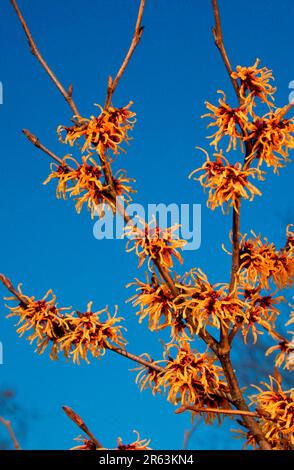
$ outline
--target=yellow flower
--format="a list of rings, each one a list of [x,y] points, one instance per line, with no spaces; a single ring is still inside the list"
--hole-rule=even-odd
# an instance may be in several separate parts
[[[231,150],[231,148],[236,149],[238,139],[242,145],[242,131],[246,128],[248,120],[247,113],[246,104],[243,105],[237,108],[231,108],[226,101],[226,96],[223,91],[219,91],[224,97],[219,99],[219,106],[215,106],[208,102],[206,102],[206,107],[212,112],[201,116],[204,117],[209,117],[215,121],[211,123],[207,127],[215,126],[218,127],[217,132],[208,138],[214,138],[211,143],[217,150],[219,142],[223,136],[229,136],[229,143],[227,148],[227,152]]]
[[[213,210],[217,207],[221,207],[223,212],[224,212],[223,206],[226,205],[230,207],[231,206],[238,210],[237,203],[240,197],[251,200],[252,201],[255,195],[261,195],[261,193],[248,179],[249,177],[263,179],[261,170],[250,168],[246,170],[242,169],[241,164],[230,165],[227,159],[220,153],[214,154],[215,160],[211,161],[208,154],[205,152],[207,156],[206,162],[199,168],[193,171],[190,175],[191,178],[196,173],[202,171],[201,177],[193,178],[201,183],[202,187],[209,190],[207,205]]]
[[[256,97],[270,106],[273,106],[274,95],[277,90],[268,82],[273,78],[272,71],[266,68],[267,67],[258,68],[260,61],[261,60],[257,59],[254,65],[250,67],[237,66],[236,71],[231,74],[232,78],[240,81],[240,93],[242,98],[245,99],[249,96],[253,98]]]
[[[120,108],[115,108],[111,106],[106,110],[99,106],[101,112],[98,117],[93,116],[89,119],[83,118],[79,116],[75,118],[75,123],[72,127],[59,126],[58,131],[60,139],[63,143],[68,143],[72,146],[83,137],[85,141],[81,149],[82,152],[96,150],[99,155],[104,155],[106,151],[111,150],[114,154],[118,154],[121,149],[120,145],[124,142],[129,142],[128,132],[133,129],[135,113],[131,112],[128,108],[132,105],[132,101],[126,107]],[[63,141],[62,134],[63,130],[67,133]]]

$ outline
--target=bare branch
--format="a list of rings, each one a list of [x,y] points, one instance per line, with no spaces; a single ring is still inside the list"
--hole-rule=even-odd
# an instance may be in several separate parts
[[[9,434],[13,444],[15,450],[21,450],[20,444],[19,443],[14,432],[10,421],[5,419],[1,416],[0,417],[0,421],[6,428]]]
[[[236,94],[239,101],[240,99],[239,87],[236,80],[232,76],[232,72],[233,72],[227,53],[224,45],[221,25],[220,14],[218,4],[218,0],[212,0],[212,3],[215,20],[215,27],[212,28],[213,35],[214,37],[215,43],[221,55],[228,73]]]
[[[23,133],[31,143],[48,155],[58,163],[63,166],[65,166],[64,161],[50,150],[47,148],[42,144],[41,143],[38,138],[29,131],[27,129],[23,129],[22,131]]]
[[[67,92],[45,60],[38,49],[36,44],[16,1],[17,0],[10,0],[11,3],[17,15],[22,26],[29,44],[32,53],[40,63],[49,76],[68,104],[72,110],[74,115],[78,116],[80,114],[75,103],[72,98],[72,86],[71,84]]]

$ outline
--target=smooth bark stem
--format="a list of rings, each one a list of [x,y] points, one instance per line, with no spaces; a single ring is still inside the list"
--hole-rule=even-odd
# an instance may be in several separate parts
[[[232,400],[233,403],[237,409],[248,412],[250,411],[246,403],[239,386],[237,378],[232,365],[229,353],[224,355],[220,355],[219,359],[223,368],[224,373],[229,386]],[[243,418],[244,423],[249,430],[250,430],[256,441],[262,450],[272,450],[270,445],[265,438],[256,420],[252,416],[244,415]]]

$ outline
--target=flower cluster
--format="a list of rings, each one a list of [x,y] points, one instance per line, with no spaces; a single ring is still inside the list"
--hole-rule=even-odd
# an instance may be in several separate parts
[[[171,343],[166,347],[164,364],[159,371],[145,367],[140,367],[136,380],[142,390],[150,386],[153,394],[165,392],[169,401],[174,404],[192,405],[201,408],[229,408],[228,398],[227,400],[228,389],[226,384],[222,378],[223,376],[221,367],[217,366],[213,357],[206,353],[201,353],[195,352],[191,349],[189,341],[181,341],[178,343]],[[221,416],[214,413],[199,410],[207,423],[212,422],[215,418]],[[172,356],[172,349],[176,349],[176,354],[174,358]],[[159,361],[153,364],[159,364]]]
[[[288,450],[293,449],[294,443],[294,389],[286,391],[283,390],[280,382],[272,377],[270,377],[269,384],[263,382],[262,384],[265,386],[265,390],[259,387],[256,387],[259,393],[252,397],[252,401],[256,406],[256,408],[261,417],[260,424],[262,431],[274,450]]]
[[[269,289],[269,280],[272,280],[277,287],[281,289],[286,287],[290,287],[293,283],[294,267],[293,247],[291,247],[290,238],[288,237],[286,246],[278,251],[273,243],[269,243],[267,239],[262,240],[260,236],[256,236],[252,231],[253,238],[247,238],[247,234],[243,236],[240,243],[240,275],[244,281],[255,285],[259,283],[262,288]]]
[[[64,163],[58,166],[54,162],[51,166],[51,173],[43,184],[46,184],[53,179],[58,179],[56,194],[58,198],[64,198],[68,195],[76,200],[76,209],[79,214],[84,204],[86,204],[93,218],[98,209],[106,203],[113,207],[113,211],[115,208],[115,203],[113,193],[109,185],[104,182],[102,176],[102,168],[98,165],[94,159],[89,156],[82,158],[82,163],[80,164],[73,158],[68,156],[64,158]],[[131,193],[136,192],[130,187],[130,182],[135,180],[127,177],[124,170],[120,170],[113,179],[116,195],[122,198],[127,202],[131,202]],[[69,162],[75,164],[75,169],[69,166]]]
[[[224,205],[231,206],[238,211],[238,207],[237,203],[241,196],[252,201],[255,195],[261,195],[261,192],[247,179],[250,177],[255,178],[256,176],[262,181],[262,172],[256,168],[242,169],[241,164],[230,165],[227,159],[220,153],[213,154],[216,158],[212,161],[207,153],[207,158],[204,164],[199,168],[193,171],[190,175],[191,177],[198,172],[202,172],[201,176],[196,178],[204,188],[209,190],[207,205],[213,210],[217,207],[223,208]]]
[[[75,116],[75,125],[68,127],[59,125],[58,132],[60,139],[63,143],[68,143],[72,146],[83,137],[84,141],[82,147],[82,152],[95,150],[100,155],[104,155],[106,151],[111,150],[114,154],[118,154],[121,149],[120,145],[124,142],[129,142],[128,132],[133,129],[135,113],[131,112],[128,108],[132,105],[132,101],[126,107],[120,108],[115,108],[111,106],[106,110],[99,106],[101,112],[98,117],[93,116],[89,119],[83,118],[79,116]],[[66,132],[65,139],[62,138],[62,131]]]
[[[179,228],[179,224],[169,228],[162,229],[152,220],[148,225],[143,221],[139,221],[142,228],[138,225],[128,224],[125,230],[125,234],[128,239],[126,248],[128,252],[135,251],[135,252],[139,259],[139,268],[143,264],[146,258],[148,258],[148,267],[151,271],[151,262],[158,262],[168,270],[173,267],[173,256],[181,262],[182,262],[182,258],[178,251],[180,249],[186,244],[186,241],[178,238],[176,233]]]
[[[13,307],[8,306],[10,313],[8,317],[15,316],[19,318],[17,332],[22,336],[28,332],[32,332],[27,339],[32,343],[35,339],[37,342],[36,351],[40,354],[44,352],[49,343],[52,347],[50,355],[51,359],[57,359],[58,353],[62,352],[67,359],[72,359],[74,363],[80,364],[80,358],[89,363],[87,355],[89,351],[93,357],[98,357],[104,354],[106,349],[114,345],[118,346],[123,348],[126,342],[122,335],[122,331],[123,327],[119,324],[123,318],[116,316],[117,311],[112,317],[107,308],[97,312],[92,312],[91,308],[92,304],[91,301],[88,305],[87,311],[83,313],[77,311],[73,312],[70,308],[61,308],[56,305],[56,298],[50,289],[41,300],[36,300],[23,294],[19,285],[18,292],[18,297],[9,297],[7,300],[19,301],[19,297],[23,300]],[[106,319],[102,322],[102,318],[105,313]]]
[[[186,275],[187,281],[182,286],[182,293],[180,294],[181,304],[185,317],[185,312],[190,311],[196,330],[197,334],[202,327],[206,327],[207,325],[219,328],[221,324],[228,326],[246,318],[246,314],[244,310],[245,304],[243,300],[239,298],[236,289],[230,292],[228,284],[220,284],[212,285],[208,280],[206,275],[200,269],[196,270],[192,270]]]

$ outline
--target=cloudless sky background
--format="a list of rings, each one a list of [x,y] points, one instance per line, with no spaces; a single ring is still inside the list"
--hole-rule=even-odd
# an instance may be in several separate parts
[[[129,350],[138,354],[148,350],[156,359],[161,357],[160,334],[150,333],[145,324],[139,325],[133,308],[124,302],[134,292],[124,286],[136,276],[144,278],[144,269],[137,273],[137,261],[134,255],[125,253],[123,241],[97,241],[93,235],[93,221],[85,210],[78,217],[72,202],[55,199],[55,185],[43,186],[49,170],[49,159],[24,139],[20,129],[27,128],[38,136],[44,144],[62,157],[68,150],[57,141],[56,129],[59,124],[68,124],[71,114],[64,100],[30,52],[20,25],[9,1],[1,0],[1,45],[0,78],[4,88],[4,104],[0,106],[1,130],[1,178],[0,193],[1,227],[0,270],[17,283],[22,282],[24,293],[40,297],[51,287],[62,305],[72,305],[81,311],[91,299],[97,309],[118,304],[120,313],[127,319]],[[205,111],[204,99],[216,103],[218,89],[225,90],[229,99],[235,102],[230,83],[211,35],[213,17],[210,0],[147,0],[143,22],[145,29],[142,40],[115,94],[114,105],[123,106],[133,99],[137,122],[127,154],[119,157],[115,168],[124,168],[137,180],[135,201],[144,203],[202,203],[202,242],[200,250],[184,253],[186,270],[199,265],[214,283],[229,280],[230,258],[220,249],[223,242],[229,247],[228,235],[232,218],[206,209],[206,198],[199,184],[188,179],[188,174],[203,162],[203,156],[194,149],[196,145],[208,148],[206,124],[200,117]],[[91,360],[90,365],[76,366],[62,359],[52,363],[46,353],[38,357],[27,341],[17,338],[13,319],[5,320],[4,300],[1,304],[0,335],[4,351],[4,364],[0,366],[0,384],[16,390],[19,403],[28,411],[27,434],[20,444],[29,449],[67,449],[80,432],[61,410],[63,404],[70,406],[84,418],[89,427],[106,446],[114,446],[119,435],[127,442],[133,439],[132,429],[137,429],[143,437],[152,438],[152,448],[181,448],[185,429],[190,427],[189,415],[174,415],[174,407],[159,396],[153,397],[149,391],[141,393],[134,382],[135,373],[128,370],[135,365],[109,352],[102,360]],[[96,112],[93,103],[104,103],[107,77],[117,71],[131,40],[139,0],[52,0],[48,2],[19,0],[20,6],[41,52],[64,85],[73,84],[73,95],[84,117]],[[274,72],[278,89],[277,104],[282,105],[288,102],[288,84],[294,77],[293,52],[293,29],[294,3],[290,0],[249,0],[245,3],[232,0],[220,0],[224,38],[233,65],[252,65],[257,57]],[[269,172],[266,182],[260,185],[264,196],[242,207],[242,233],[252,229],[263,234],[280,246],[284,243],[286,225],[293,220],[293,166],[289,165],[278,178]],[[237,427],[229,420],[223,429],[199,426],[190,443],[192,449],[219,449],[240,448],[242,442],[231,439],[230,428]],[[6,290],[0,285],[0,296],[6,296]]]

